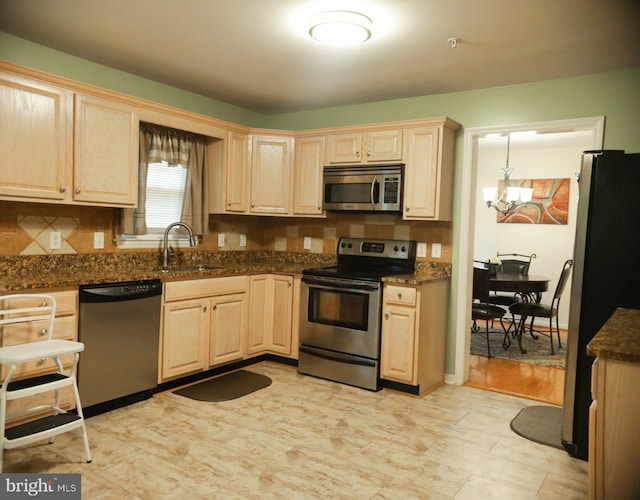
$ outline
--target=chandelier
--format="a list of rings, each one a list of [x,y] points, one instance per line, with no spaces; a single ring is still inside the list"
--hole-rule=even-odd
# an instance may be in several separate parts
[[[504,187],[498,198],[498,187],[487,187],[483,188],[483,196],[488,208],[493,208],[498,212],[504,215],[509,213],[518,207],[526,204],[532,200],[533,188],[522,188],[515,186],[510,186],[509,179],[511,173],[513,169],[509,167],[510,134],[507,137],[507,148],[506,165],[502,170],[504,178]]]

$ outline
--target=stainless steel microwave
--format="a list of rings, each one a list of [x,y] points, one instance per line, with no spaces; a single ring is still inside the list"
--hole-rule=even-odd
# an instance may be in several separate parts
[[[352,211],[402,213],[403,176],[404,166],[399,164],[375,166],[325,166],[323,173],[323,209],[331,211]]]

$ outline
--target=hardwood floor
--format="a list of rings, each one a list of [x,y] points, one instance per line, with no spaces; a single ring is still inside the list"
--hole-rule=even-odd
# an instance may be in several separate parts
[[[563,369],[493,358],[489,359],[483,356],[470,355],[470,371],[469,380],[465,385],[478,388],[526,398],[560,406],[562,405],[565,373]]]
[[[530,400],[464,386],[445,385],[421,398],[386,390],[372,392],[298,374],[294,367],[267,362],[247,368],[272,378],[271,386],[231,401],[210,404],[169,393],[86,420],[93,462],[85,464],[79,430],[58,436],[53,445],[42,443],[5,451],[4,473],[81,473],[82,498],[92,499],[284,499],[288,500],[337,499],[371,500],[586,499],[588,490],[588,463],[570,457],[565,451],[526,440],[509,429],[509,423]]]
[[[474,355],[470,355],[470,368],[469,379],[465,385],[478,388],[530,399],[556,405],[562,406],[565,375],[565,370],[560,368],[548,367],[525,363]],[[561,340],[566,344],[566,331],[561,331]]]

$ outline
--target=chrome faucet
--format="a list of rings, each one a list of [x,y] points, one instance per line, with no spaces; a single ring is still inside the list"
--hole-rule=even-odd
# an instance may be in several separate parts
[[[182,222],[176,222],[171,224],[165,229],[164,234],[163,246],[162,255],[162,269],[167,269],[169,262],[169,252],[168,235],[170,230],[175,227],[178,226],[184,227],[189,233],[189,241],[190,247],[195,247],[197,243],[191,227],[187,224]]]

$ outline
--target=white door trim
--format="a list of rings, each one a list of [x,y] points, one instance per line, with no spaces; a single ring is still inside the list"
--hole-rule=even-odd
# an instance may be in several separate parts
[[[471,316],[471,301],[472,269],[475,214],[472,209],[475,205],[476,180],[478,147],[478,138],[490,133],[509,133],[519,131],[534,130],[548,132],[564,132],[570,130],[590,130],[592,134],[592,150],[602,150],[605,116],[598,116],[574,119],[469,128],[465,130],[462,180],[461,185],[461,203],[459,227],[459,245],[457,277],[456,313],[455,320],[455,358],[454,385],[462,385],[469,378],[469,359]]]

